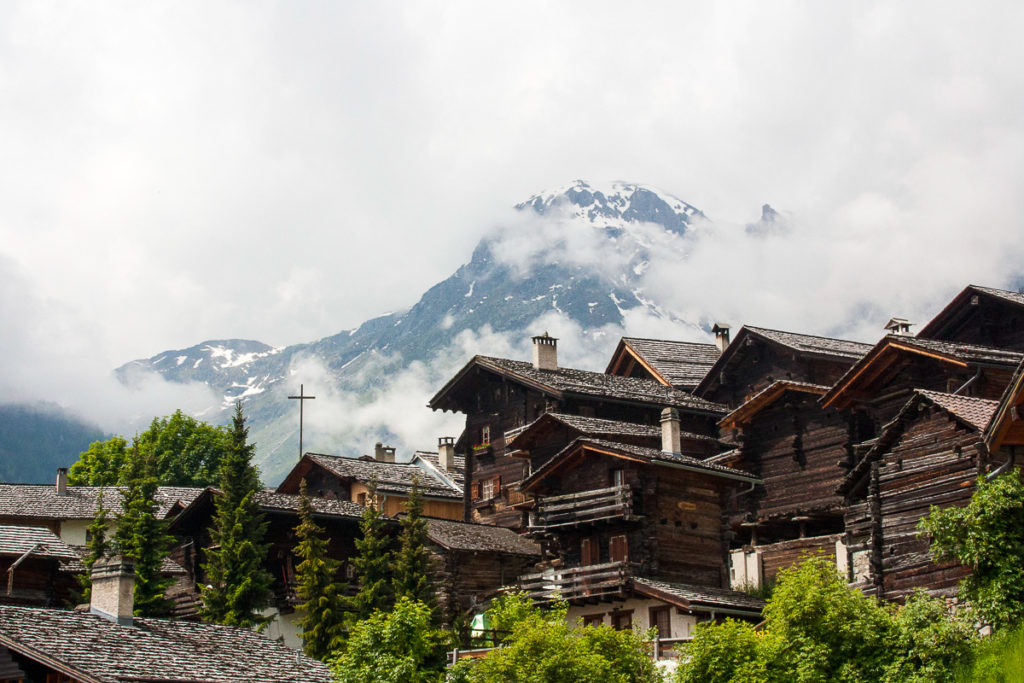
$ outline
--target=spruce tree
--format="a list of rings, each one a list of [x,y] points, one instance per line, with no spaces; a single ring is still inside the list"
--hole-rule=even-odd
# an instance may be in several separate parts
[[[428,541],[426,521],[423,517],[423,501],[417,478],[413,483],[409,498],[404,505],[406,514],[401,520],[400,544],[394,562],[393,588],[396,599],[407,597],[425,604],[433,610],[435,605],[435,597],[433,587],[428,577],[430,562],[426,545]]]
[[[174,538],[167,533],[167,522],[156,517],[158,507],[155,498],[158,486],[152,454],[141,453],[136,441],[130,457],[127,483],[122,490],[122,503],[113,543],[115,550],[125,559],[133,562],[135,567],[134,612],[136,616],[164,616],[170,612],[173,603],[165,597],[165,591],[173,581],[171,577],[161,573],[162,565],[174,542]]]
[[[360,525],[361,537],[355,541],[356,553],[352,561],[355,578],[359,586],[358,592],[351,600],[351,621],[358,621],[368,618],[377,610],[388,611],[394,604],[394,594],[391,581],[392,561],[391,540],[386,530],[383,516],[377,506],[376,480],[370,482],[367,505],[363,513]]]
[[[304,602],[296,608],[302,613],[300,636],[303,642],[303,650],[309,656],[323,661],[340,649],[344,644],[345,603],[344,586],[335,580],[340,562],[328,557],[328,542],[323,528],[317,525],[313,519],[312,505],[308,495],[306,482],[304,478],[300,484],[299,518],[301,523],[294,529],[299,542],[293,553],[301,560],[296,569],[297,595]]]
[[[215,501],[215,514],[211,531],[212,547],[206,551],[206,560],[203,565],[207,586],[202,589],[203,615],[206,620],[223,624],[248,627],[265,625],[269,619],[259,613],[271,603],[272,576],[263,566],[270,545],[264,541],[267,524],[260,512],[254,496],[260,489],[258,472],[251,462],[255,447],[247,442],[248,432],[240,401],[236,403],[231,434],[231,446],[221,465],[220,474],[220,492]]]
[[[109,528],[108,514],[109,510],[104,507],[103,490],[101,489],[97,498],[97,508],[93,520],[87,528],[86,554],[83,560],[86,572],[75,576],[81,591],[74,595],[75,601],[80,604],[89,602],[91,598],[91,572],[95,562],[102,558],[109,552],[111,544],[108,538]]]

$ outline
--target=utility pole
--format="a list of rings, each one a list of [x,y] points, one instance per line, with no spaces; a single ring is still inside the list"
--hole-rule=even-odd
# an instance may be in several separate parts
[[[301,460],[303,453],[303,415],[304,401],[314,399],[317,397],[304,395],[304,385],[300,383],[300,394],[287,397],[290,399],[295,399],[299,400],[300,410],[300,424],[299,447],[299,459]]]

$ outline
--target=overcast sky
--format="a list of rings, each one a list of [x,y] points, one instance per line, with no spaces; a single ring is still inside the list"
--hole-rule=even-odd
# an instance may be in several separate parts
[[[732,260],[727,241],[696,253],[720,273],[715,306],[762,324],[805,323],[834,296],[864,288],[867,307],[891,297],[903,311],[932,310],[968,282],[1004,285],[1021,263],[1024,207],[1024,7],[1020,3],[858,2],[505,2],[33,2],[0,2],[0,387],[7,398],[64,398],[90,392],[102,374],[125,361],[215,338],[252,338],[276,345],[313,340],[414,302],[422,292],[467,260],[476,241],[511,204],[578,178],[639,182],[662,188],[700,208],[719,225],[743,225],[768,201],[799,226],[789,242],[775,242],[754,258]]]

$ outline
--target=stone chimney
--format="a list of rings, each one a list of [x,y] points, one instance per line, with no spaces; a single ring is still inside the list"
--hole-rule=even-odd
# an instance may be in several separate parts
[[[532,337],[533,345],[533,368],[540,370],[557,370],[557,339],[552,337],[545,331],[542,335]]]
[[[711,330],[715,335],[716,339],[715,343],[720,353],[724,353],[730,342],[730,325],[716,322]]]
[[[56,491],[57,495],[62,496],[67,495],[68,477],[68,468],[58,468],[56,480]]]
[[[394,463],[395,461],[395,447],[385,446],[381,442],[377,442],[375,445],[374,459],[379,462]]]
[[[90,612],[121,625],[131,625],[133,620],[133,610],[135,574],[133,563],[123,561],[119,556],[98,559],[91,570],[91,589]]]
[[[660,420],[662,429],[662,451],[668,453],[681,454],[681,435],[680,418],[677,409],[673,408],[666,408],[662,411]]]
[[[448,472],[454,471],[455,466],[454,437],[441,437],[438,441],[438,460],[440,468]]]
[[[914,324],[903,318],[893,317],[888,321],[884,327],[889,333],[904,336],[911,336],[910,327]]]

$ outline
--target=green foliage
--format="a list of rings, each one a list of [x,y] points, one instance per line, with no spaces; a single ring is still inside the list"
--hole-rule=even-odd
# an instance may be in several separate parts
[[[174,579],[161,573],[162,564],[174,542],[174,538],[167,533],[167,522],[156,517],[158,507],[155,500],[158,484],[154,473],[155,465],[152,453],[142,453],[136,444],[133,448],[127,464],[127,482],[121,492],[122,497],[121,512],[117,517],[113,545],[116,552],[135,564],[134,613],[138,616],[163,616],[169,613],[172,604],[163,594]]]
[[[428,539],[426,522],[422,516],[423,502],[417,479],[415,480],[409,497],[404,506],[406,514],[401,520],[401,531],[399,541],[399,547],[394,556],[392,585],[396,598],[406,597],[434,608],[436,603],[433,587],[428,577],[430,562],[426,546]]]
[[[315,523],[305,479],[300,483],[299,524],[294,531],[299,541],[293,553],[301,560],[296,568],[297,595],[304,602],[296,608],[302,613],[300,636],[303,642],[303,649],[306,654],[317,659],[324,660],[342,647],[344,640],[345,609],[344,586],[335,580],[340,563],[328,556],[328,542],[325,536],[325,530]]]
[[[921,521],[919,528],[931,538],[932,553],[939,559],[955,559],[971,569],[971,574],[961,585],[961,595],[983,620],[998,628],[1019,624],[1024,614],[1024,544],[1024,482],[1019,471],[1015,470],[988,482],[981,478],[969,504],[965,507],[940,508],[933,507],[929,516]]]
[[[512,683],[647,683],[661,680],[659,672],[646,650],[642,636],[631,630],[616,631],[606,626],[572,627],[566,623],[564,605],[545,612],[532,606],[524,596],[512,595],[499,600],[489,614],[496,628],[510,630],[502,646],[477,661],[460,663],[452,677],[473,683],[500,681]]]
[[[108,554],[111,544],[108,538],[110,527],[108,519],[109,510],[104,507],[103,490],[101,490],[97,498],[97,507],[94,518],[87,528],[86,552],[83,561],[86,571],[75,576],[80,589],[74,596],[76,603],[81,604],[88,603],[91,596],[91,571],[96,561]]]
[[[361,537],[355,540],[356,553],[352,560],[353,573],[359,589],[350,604],[352,611],[349,619],[353,622],[366,619],[379,610],[387,611],[394,604],[395,598],[391,579],[393,558],[391,548],[391,539],[386,530],[383,515],[377,508],[376,502],[377,498],[375,481],[371,481],[369,486],[368,503],[362,515],[360,525]]]
[[[260,513],[254,498],[260,487],[258,472],[251,462],[255,445],[247,443],[248,431],[240,402],[237,402],[231,433],[231,446],[221,466],[220,492],[215,501],[216,510],[211,531],[213,547],[207,550],[203,568],[208,586],[202,589],[203,617],[207,620],[223,624],[248,627],[265,625],[268,620],[259,613],[270,604],[272,577],[263,567],[269,546],[264,541],[267,524]]]
[[[225,427],[215,427],[178,411],[169,417],[155,418],[147,429],[138,436],[138,446],[141,452],[154,458],[154,475],[162,486],[204,486],[216,484],[220,467],[230,448],[230,431]],[[69,483],[73,485],[111,486],[127,484],[130,455],[127,442],[123,437],[116,436],[106,441],[93,442],[72,466],[69,473]]]
[[[398,600],[390,612],[378,611],[353,626],[345,649],[333,663],[337,679],[343,683],[430,683],[443,681],[445,677],[446,654],[455,644],[450,632],[432,629],[431,607],[404,597]]]
[[[781,571],[776,589],[765,607],[763,627],[757,631],[750,625],[732,621],[717,625],[701,625],[686,650],[687,662],[679,667],[675,679],[676,683],[761,681],[765,682],[826,681],[938,682],[948,680],[954,667],[969,655],[971,630],[970,626],[947,615],[942,602],[922,594],[913,595],[900,609],[882,605],[845,585],[829,558],[811,556],[799,566]]]
[[[1012,683],[1024,680],[1024,623],[1012,629],[1006,629],[980,641],[975,649],[973,659],[959,668],[954,679],[958,683],[982,682],[989,683]]]

